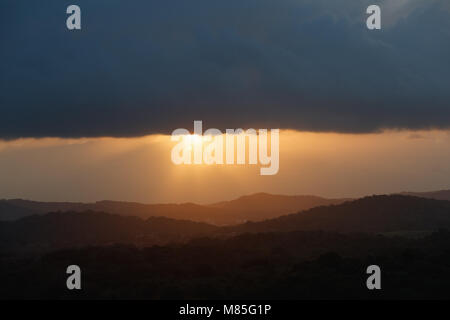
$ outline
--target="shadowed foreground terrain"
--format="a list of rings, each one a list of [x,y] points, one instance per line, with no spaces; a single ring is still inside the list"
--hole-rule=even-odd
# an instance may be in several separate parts
[[[450,202],[446,201],[398,195],[368,197],[335,205],[318,207],[273,219],[234,226],[222,227],[196,222],[152,217],[145,219],[99,212],[61,212],[30,216],[14,221],[0,222],[0,299],[23,298],[102,299],[106,298],[129,299],[335,299],[358,298],[363,299],[450,298],[450,215]],[[382,291],[369,291],[366,287],[366,267],[373,264],[380,265],[382,272]],[[66,267],[73,264],[79,265],[82,271],[82,291],[70,291],[66,289]]]
[[[173,299],[316,299],[328,298],[337,299],[355,298],[359,299],[376,298],[392,299],[407,298],[450,298],[450,233],[441,231],[420,239],[389,238],[382,236],[355,234],[342,234],[318,232],[301,232],[243,235],[230,239],[198,239],[184,245],[142,248],[124,245],[63,250],[40,256],[30,256],[19,259],[1,258],[1,278],[0,297],[5,298],[76,298],[102,299],[106,298]],[[71,292],[65,288],[66,275],[65,268],[74,262],[82,268],[82,291]],[[382,291],[368,291],[365,286],[367,265],[378,264],[382,269]]]

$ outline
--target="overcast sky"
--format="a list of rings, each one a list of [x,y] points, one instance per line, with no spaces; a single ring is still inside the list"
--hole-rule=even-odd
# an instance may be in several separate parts
[[[448,128],[450,124],[450,8],[448,0],[355,1],[351,0],[193,0],[151,1],[145,0],[45,1],[1,0],[0,5],[0,138],[36,137],[139,136],[155,133],[169,133],[180,127],[192,128],[193,120],[203,120],[205,128],[216,127],[220,129],[241,127],[284,128],[313,131],[372,132],[387,128]],[[382,31],[368,31],[365,25],[366,9],[369,4],[380,4],[382,11]],[[69,31],[66,27],[66,7],[77,3],[82,9],[82,31]]]

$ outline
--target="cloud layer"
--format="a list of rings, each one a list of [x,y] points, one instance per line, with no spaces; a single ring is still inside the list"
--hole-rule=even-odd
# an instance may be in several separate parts
[[[124,1],[116,0],[76,1],[82,11],[82,31],[67,31],[65,24],[67,3],[63,1],[43,1],[5,0],[0,3],[0,39],[2,46],[0,53],[0,138],[34,137],[137,136],[155,133],[169,133],[177,127],[192,128],[193,120],[203,120],[205,126],[223,129],[240,127],[283,128],[314,131],[369,132],[390,128],[450,128],[450,7],[447,0],[403,0],[393,7],[388,1],[312,0],[223,0]],[[366,6],[377,3],[381,6],[384,24],[382,31],[370,31],[365,28]]]

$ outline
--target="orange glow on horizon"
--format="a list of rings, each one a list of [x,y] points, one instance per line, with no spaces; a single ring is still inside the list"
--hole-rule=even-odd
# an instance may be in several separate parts
[[[376,193],[387,193],[412,190],[423,191],[449,188],[450,174],[450,132],[442,130],[418,131],[387,131],[380,133],[356,134],[319,133],[280,130],[279,171],[275,176],[260,176],[259,171],[260,166],[240,165],[174,165],[171,160],[171,149],[175,144],[169,135],[152,135],[136,138],[91,138],[71,139],[49,138],[0,141],[0,198],[22,198],[46,201],[95,201],[107,199],[143,202],[188,202],[211,203],[257,192],[264,192],[280,194],[312,194],[330,197],[352,197]],[[194,143],[208,145],[201,136],[190,135]]]

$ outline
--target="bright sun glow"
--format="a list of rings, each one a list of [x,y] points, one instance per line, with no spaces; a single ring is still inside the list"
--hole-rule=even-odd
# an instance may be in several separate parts
[[[192,145],[201,146],[203,143],[207,138],[206,136],[202,136],[195,134],[190,134],[192,135],[188,135],[184,136],[185,140],[184,141],[188,144]]]

